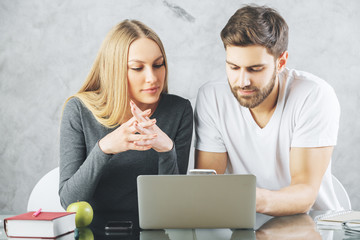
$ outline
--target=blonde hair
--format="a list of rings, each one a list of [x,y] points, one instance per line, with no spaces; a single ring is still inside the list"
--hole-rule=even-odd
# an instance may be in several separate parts
[[[160,39],[154,31],[139,21],[135,20],[124,20],[110,30],[102,44],[94,63],[83,85],[77,93],[69,98],[66,102],[73,97],[78,97],[92,113],[98,122],[104,126],[110,128],[118,126],[125,118],[126,111],[129,107],[129,101],[127,73],[128,67],[128,53],[130,44],[143,36],[156,42],[162,53],[164,60],[164,64],[166,71],[164,85],[162,92],[167,94],[167,61],[164,48]]]

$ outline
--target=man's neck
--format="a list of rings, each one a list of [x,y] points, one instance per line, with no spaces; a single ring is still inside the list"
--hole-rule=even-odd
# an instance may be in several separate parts
[[[277,101],[278,99],[279,87],[279,83],[278,78],[275,83],[275,85],[272,91],[269,95],[261,104],[254,108],[249,109],[251,113],[253,118],[257,124],[260,128],[264,128],[270,120],[276,108]]]

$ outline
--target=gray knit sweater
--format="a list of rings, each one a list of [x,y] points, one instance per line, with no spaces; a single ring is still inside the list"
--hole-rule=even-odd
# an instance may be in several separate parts
[[[61,123],[60,136],[60,176],[59,193],[62,206],[66,208],[70,203],[78,201],[88,201],[96,212],[109,212],[114,211],[137,212],[137,195],[136,178],[140,175],[173,174],[185,174],[187,170],[189,154],[193,129],[193,111],[189,101],[177,96],[168,94],[162,94],[160,101],[151,118],[157,118],[157,125],[174,141],[174,147],[170,152],[159,153],[151,149],[147,151],[128,151],[113,155],[108,155],[102,152],[98,145],[99,140],[115,129],[109,129],[100,124],[78,98],[72,98],[65,106]]]

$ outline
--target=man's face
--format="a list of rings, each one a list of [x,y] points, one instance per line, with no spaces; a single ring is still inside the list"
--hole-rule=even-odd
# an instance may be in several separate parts
[[[249,108],[255,108],[261,104],[273,90],[276,82],[276,62],[273,56],[269,54],[265,48],[261,46],[249,46],[245,47],[231,46],[226,46],[226,70],[229,83],[232,91],[235,97],[242,106]]]

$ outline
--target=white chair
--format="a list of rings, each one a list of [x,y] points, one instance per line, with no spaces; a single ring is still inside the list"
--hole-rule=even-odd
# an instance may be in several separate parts
[[[332,179],[335,193],[341,206],[346,210],[351,210],[351,203],[350,199],[346,190],[339,180],[333,175],[332,174]]]
[[[58,212],[63,212],[65,211],[60,203],[60,198],[58,194],[59,184],[59,168],[57,167],[49,172],[44,176],[40,179],[33,189],[30,195],[28,202],[27,211],[37,211],[40,207],[43,211]]]

